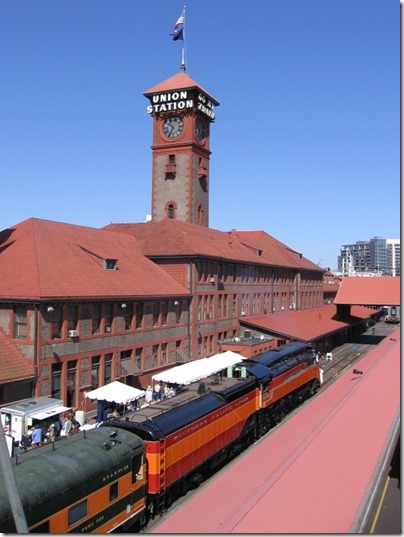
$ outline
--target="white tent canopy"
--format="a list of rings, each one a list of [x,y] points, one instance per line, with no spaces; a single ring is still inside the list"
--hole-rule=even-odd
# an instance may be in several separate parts
[[[205,358],[189,362],[180,366],[177,366],[152,376],[153,381],[160,381],[169,383],[184,384],[188,384],[207,377],[231,366],[241,362],[243,359],[240,355],[231,351],[226,351],[226,352],[215,355],[209,358]]]
[[[145,396],[145,392],[117,381],[111,383],[86,393],[86,398],[92,399],[103,400],[120,404],[127,403]]]

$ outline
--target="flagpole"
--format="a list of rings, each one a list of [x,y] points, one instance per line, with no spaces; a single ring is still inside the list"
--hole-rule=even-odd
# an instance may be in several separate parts
[[[180,69],[180,71],[185,72],[186,72],[185,55],[185,26],[186,28],[185,19],[185,11],[186,7],[184,4],[183,11],[183,35],[182,54],[182,59]]]

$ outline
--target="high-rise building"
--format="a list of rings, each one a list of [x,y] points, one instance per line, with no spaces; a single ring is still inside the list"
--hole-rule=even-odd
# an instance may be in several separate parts
[[[358,241],[354,244],[343,245],[338,256],[338,270],[347,276],[352,276],[359,273],[374,273],[380,275],[385,275],[400,276],[400,239],[386,239],[380,236],[376,236],[368,241]]]
[[[387,262],[388,266],[391,271],[391,276],[400,276],[401,258],[401,252],[400,239],[386,239],[387,257]]]
[[[387,254],[386,239],[382,237],[376,236],[369,240],[370,262],[370,270],[378,272],[385,274],[388,272],[387,261]]]

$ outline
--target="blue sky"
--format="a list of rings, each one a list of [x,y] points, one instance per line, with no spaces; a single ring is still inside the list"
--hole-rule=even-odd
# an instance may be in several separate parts
[[[188,74],[220,102],[211,134],[210,195],[210,227],[224,231],[262,229],[321,266],[335,268],[341,246],[378,235],[388,238],[400,237],[400,2],[396,0],[190,0],[186,1],[186,62]],[[151,160],[152,120],[145,110],[148,103],[142,92],[180,71],[181,45],[169,36],[184,4],[174,0],[0,0],[0,159],[1,193],[0,230],[32,217],[97,227],[113,222],[143,222],[151,210]]]

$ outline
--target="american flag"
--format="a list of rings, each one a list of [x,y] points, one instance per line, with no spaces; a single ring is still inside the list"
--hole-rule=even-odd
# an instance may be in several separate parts
[[[178,19],[174,27],[173,40],[179,40],[177,39],[183,40],[184,38],[183,34],[184,26],[184,14],[182,13],[180,17]]]

